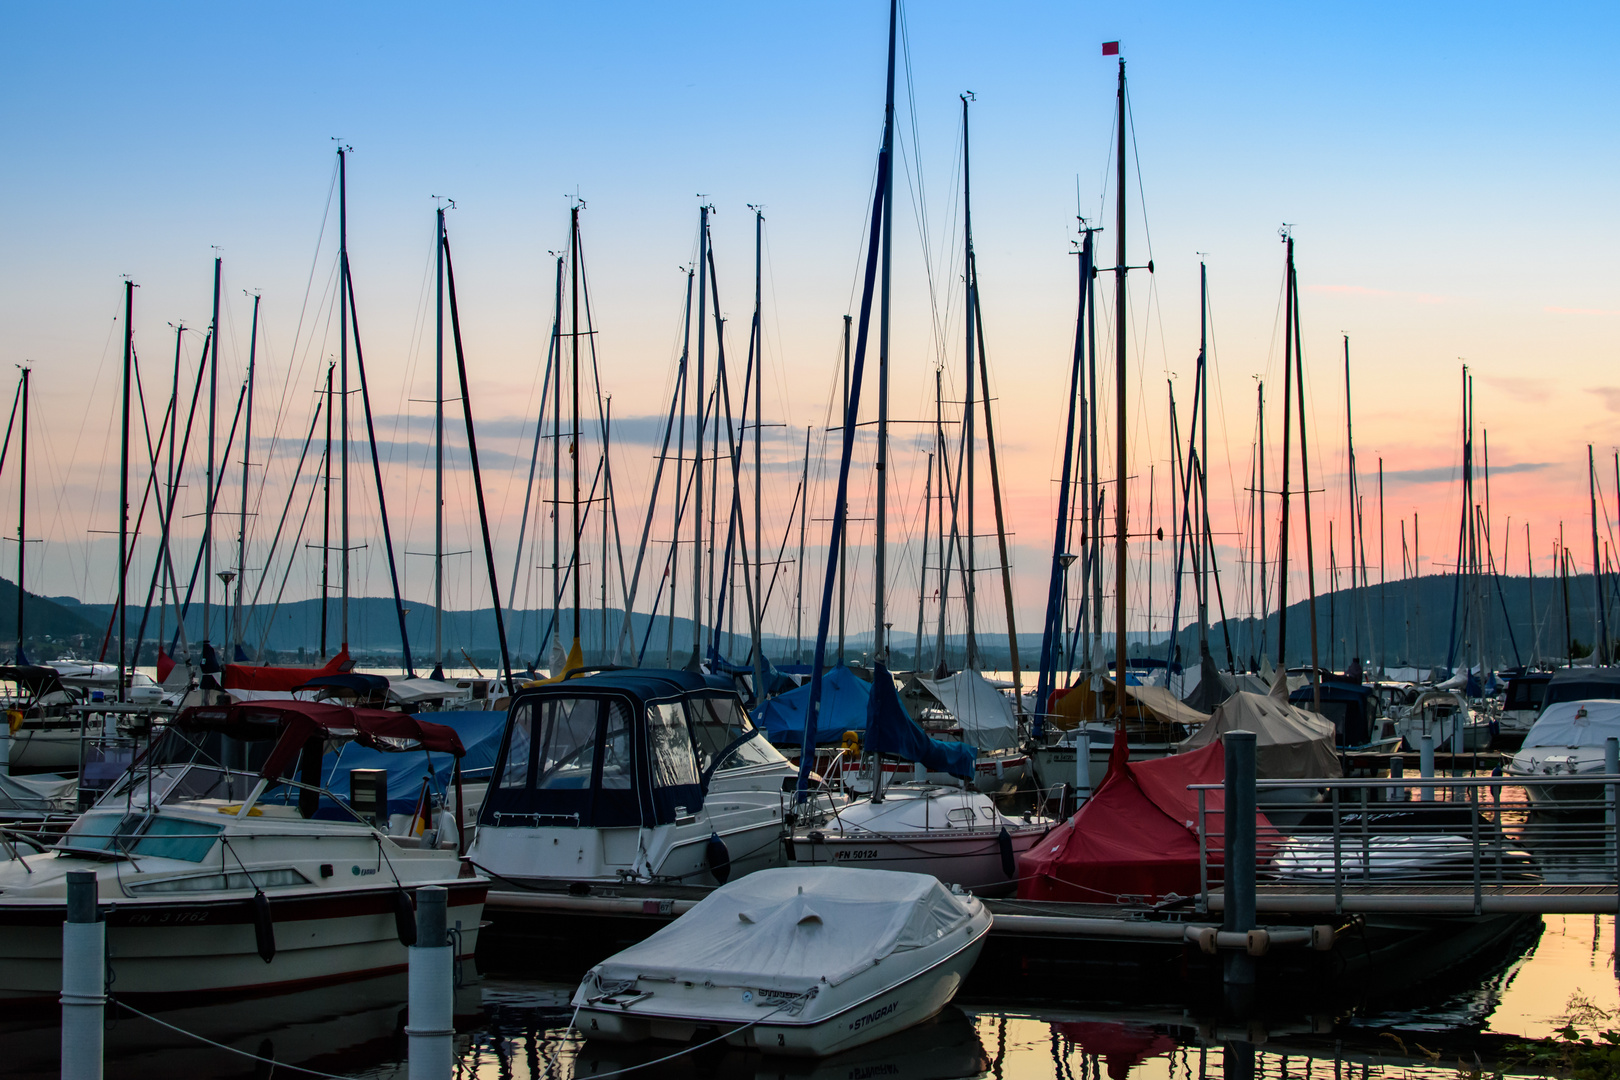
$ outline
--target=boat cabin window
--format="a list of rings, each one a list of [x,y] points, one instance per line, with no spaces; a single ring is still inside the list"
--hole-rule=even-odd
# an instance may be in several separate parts
[[[733,698],[711,697],[692,699],[687,702],[694,740],[698,749],[700,768],[704,771],[716,766],[716,772],[777,762],[783,759],[764,737],[751,738],[734,746],[741,739],[755,730],[739,701]],[[717,756],[720,762],[715,766]]]
[[[1548,687],[1548,679],[1527,679],[1525,680],[1513,680],[1508,686],[1504,706],[1505,710],[1540,710]]]
[[[649,740],[652,748],[653,782],[657,787],[672,787],[699,784],[698,764],[691,736],[688,731],[686,712],[681,702],[650,706],[648,712]]]
[[[214,846],[214,842],[223,830],[223,826],[175,818],[159,816],[152,819],[130,849],[131,854],[193,862],[201,862]]]
[[[510,712],[507,737],[496,783],[487,800],[485,820],[495,822],[508,816],[537,824],[600,825],[641,824],[646,780],[638,780],[638,760],[644,752],[629,704],[618,697],[546,697],[518,703]],[[687,783],[680,778],[696,771],[689,739],[682,719],[677,738],[655,722],[648,725],[655,749],[652,760],[655,785]],[[678,750],[685,746],[685,771]]]

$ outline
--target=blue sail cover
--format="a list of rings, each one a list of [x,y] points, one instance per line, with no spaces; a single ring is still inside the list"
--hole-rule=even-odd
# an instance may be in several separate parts
[[[388,774],[388,813],[410,813],[416,807],[424,776],[432,776],[431,788],[442,794],[451,788],[455,760],[450,754],[419,752],[383,752],[352,742],[344,745],[338,753],[325,755],[323,763],[323,787],[345,799],[349,791],[349,773],[355,769],[385,769]],[[507,720],[506,711],[449,711],[424,714],[434,721],[455,729],[467,751],[461,762],[464,778],[482,778],[494,764]],[[342,819],[348,816],[323,796],[317,817]]]
[[[821,704],[814,740],[817,745],[839,742],[846,731],[865,732],[871,686],[856,676],[846,666],[840,665],[829,669],[824,676]],[[763,729],[772,743],[778,745],[801,745],[811,690],[809,682],[769,700],[750,714],[755,726]]]
[[[892,678],[883,664],[875,665],[873,684],[867,710],[864,747],[867,751],[892,755],[921,764],[931,771],[942,772],[967,780],[973,780],[976,749],[967,743],[932,739],[907,713],[899,698]]]

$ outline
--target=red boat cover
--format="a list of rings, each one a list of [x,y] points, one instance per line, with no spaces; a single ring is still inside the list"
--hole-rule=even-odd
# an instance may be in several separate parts
[[[329,735],[350,736],[363,745],[385,751],[421,750],[448,753],[460,759],[466,752],[457,732],[451,727],[419,719],[414,715],[386,710],[348,707],[329,703],[279,699],[234,704],[227,706],[200,706],[183,711],[173,722],[179,729],[238,731],[249,725],[279,724],[279,735],[260,773],[264,778],[274,780],[290,765],[310,738]]]
[[[353,665],[346,646],[322,667],[285,667],[227,664],[224,669],[222,685],[226,690],[234,689],[276,692],[288,692],[306,683],[312,678],[343,673]]]
[[[1198,817],[1198,796],[1188,785],[1224,783],[1224,747],[1217,742],[1192,752],[1136,763],[1127,761],[1123,732],[1117,733],[1108,773],[1092,798],[1071,818],[1018,860],[1018,896],[1023,899],[1100,903],[1194,895],[1200,887]],[[1215,881],[1224,862],[1224,792],[1205,791],[1207,859]],[[1263,815],[1258,815],[1257,862],[1269,860],[1278,835]]]

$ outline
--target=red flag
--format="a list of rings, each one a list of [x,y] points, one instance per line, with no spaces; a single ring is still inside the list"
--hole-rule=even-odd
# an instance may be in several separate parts
[[[1106,42],[1102,44],[1102,55],[1107,56],[1115,56],[1119,54],[1119,41],[1113,41],[1111,42]]]
[[[159,683],[165,682],[175,666],[175,662],[160,648],[158,652],[156,666]]]

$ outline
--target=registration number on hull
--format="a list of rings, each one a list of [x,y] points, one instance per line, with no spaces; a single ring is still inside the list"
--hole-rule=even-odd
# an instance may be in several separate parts
[[[839,848],[834,853],[834,861],[875,861],[880,857],[877,848]]]

